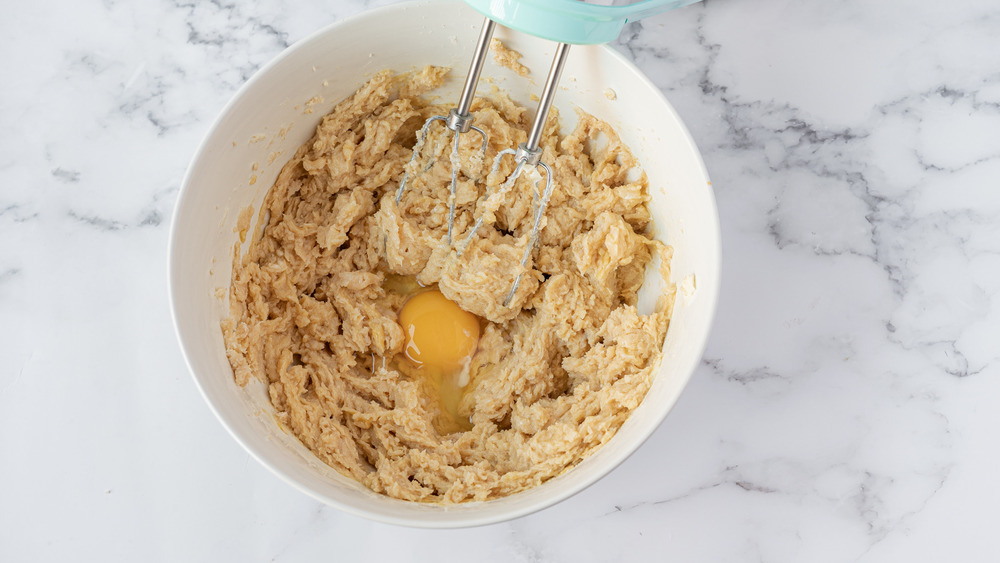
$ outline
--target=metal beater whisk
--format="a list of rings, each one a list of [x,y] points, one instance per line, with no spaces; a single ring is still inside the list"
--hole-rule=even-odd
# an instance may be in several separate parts
[[[552,194],[553,186],[551,168],[541,160],[542,151],[539,145],[544,127],[569,49],[570,44],[560,43],[557,47],[555,56],[545,83],[536,114],[526,142],[520,144],[516,149],[505,149],[499,152],[495,158],[491,169],[490,176],[496,175],[504,155],[513,155],[516,166],[511,175],[506,178],[492,194],[488,185],[484,201],[485,211],[480,213],[472,228],[460,244],[457,251],[458,257],[462,254],[484,222],[485,217],[495,217],[494,213],[498,208],[526,167],[538,167],[544,171],[546,178],[544,188],[540,193],[534,189],[534,213],[531,232],[520,262],[520,270],[503,302],[504,307],[508,306],[516,292],[524,274],[534,249],[537,244],[542,218]]]
[[[450,158],[452,168],[449,195],[449,212],[447,242],[451,246],[456,200],[456,186],[460,165],[459,152],[460,134],[473,130],[481,135],[482,143],[479,160],[484,159],[488,143],[488,137],[485,131],[478,127],[472,125],[473,117],[469,112],[474,96],[482,69],[496,25],[491,19],[486,18],[479,38],[462,93],[458,107],[451,109],[448,116],[433,116],[427,120],[421,129],[410,160],[407,165],[395,198],[398,206],[411,172],[419,158],[425,144],[430,127],[436,121],[442,121],[453,133],[453,140]],[[435,163],[434,158],[430,158],[427,164],[419,173],[427,172]]]
[[[521,144],[516,149],[504,149],[497,154],[492,165],[489,177],[496,176],[504,156],[512,155],[516,164],[513,172],[494,190],[488,186],[477,218],[473,226],[458,246],[456,254],[460,257],[489,216],[493,222],[497,210],[517,180],[527,167],[539,167],[545,172],[546,182],[542,191],[534,190],[534,211],[531,232],[520,262],[520,270],[503,302],[504,307],[508,306],[519,286],[538,240],[542,218],[551,196],[553,188],[551,168],[541,160],[542,150],[538,147],[543,130],[568,53],[570,44],[559,43],[541,95],[535,117],[526,142]],[[480,159],[484,158],[488,141],[487,134],[481,129],[472,125],[472,117],[469,111],[496,24],[491,18],[486,18],[466,80],[458,107],[451,110],[448,116],[433,116],[427,120],[421,130],[411,158],[396,195],[396,204],[400,201],[410,174],[422,150],[430,127],[434,121],[443,121],[448,128],[454,132],[451,155],[452,170],[449,197],[449,209],[447,243],[451,246],[455,215],[456,185],[460,164],[458,151],[460,134],[473,130],[483,137]],[[430,170],[435,161],[432,157],[420,173]]]

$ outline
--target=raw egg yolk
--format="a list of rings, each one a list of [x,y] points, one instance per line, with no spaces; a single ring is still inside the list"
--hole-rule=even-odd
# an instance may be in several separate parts
[[[405,355],[413,362],[435,368],[446,369],[454,369],[460,367],[463,360],[475,351],[480,333],[477,318],[446,298],[437,290],[429,290],[415,294],[405,302],[399,314],[399,321],[407,336]]]

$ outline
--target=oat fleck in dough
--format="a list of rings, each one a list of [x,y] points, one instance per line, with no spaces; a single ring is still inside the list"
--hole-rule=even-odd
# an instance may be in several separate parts
[[[379,493],[413,501],[448,503],[497,498],[527,489],[563,473],[609,441],[647,392],[666,332],[674,295],[670,286],[652,315],[638,315],[635,305],[645,268],[653,253],[660,253],[666,276],[671,250],[648,237],[647,181],[633,156],[608,125],[582,112],[576,130],[560,138],[554,110],[541,144],[557,181],[534,261],[509,309],[499,306],[515,275],[530,228],[532,182],[526,176],[519,179],[507,201],[495,210],[495,223],[481,231],[460,260],[442,243],[446,229],[450,165],[446,154],[434,168],[413,181],[397,207],[394,195],[412,150],[416,131],[430,115],[448,113],[418,97],[442,83],[446,69],[430,67],[410,75],[379,74],[325,116],[313,136],[286,164],[265,199],[259,216],[267,223],[244,256],[235,256],[229,316],[222,324],[229,359],[240,386],[257,377],[266,382],[278,419],[324,462]],[[401,276],[415,276],[422,284],[435,284],[450,299],[485,320],[479,347],[469,366],[470,381],[457,408],[473,427],[448,430],[436,388],[400,356],[405,337],[396,316],[407,296],[390,290]],[[476,123],[490,134],[489,164],[496,151],[525,141],[530,115],[504,96],[475,100]],[[456,234],[465,232],[474,221],[474,209],[486,207],[474,163],[463,157],[457,200]],[[427,146],[448,146],[450,138],[437,126]],[[462,154],[472,154],[479,136],[463,136]]]

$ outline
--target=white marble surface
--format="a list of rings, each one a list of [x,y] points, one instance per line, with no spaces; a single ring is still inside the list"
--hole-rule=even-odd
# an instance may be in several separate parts
[[[363,10],[368,1],[61,1],[7,3],[1,25],[4,86],[0,93],[0,501],[0,561],[297,561],[301,560],[496,561],[997,561],[1000,493],[1000,69],[1000,8],[994,0],[837,0],[714,0],[628,26],[617,46],[664,89],[700,145],[716,188],[724,234],[724,283],[717,322],[703,365],[667,422],[631,459],[598,484],[558,506],[510,523],[455,532],[400,529],[349,517],[299,494],[249,458],[208,411],[186,370],[170,325],[166,291],[167,225],[185,166],[210,122],[243,81],[286,46],[327,23]]]

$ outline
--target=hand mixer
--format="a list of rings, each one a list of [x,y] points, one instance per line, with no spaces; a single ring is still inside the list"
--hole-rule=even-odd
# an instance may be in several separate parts
[[[476,131],[482,138],[479,161],[485,158],[488,141],[486,132],[474,124],[470,109],[497,22],[512,29],[557,42],[554,59],[547,76],[527,140],[515,149],[510,148],[500,151],[494,159],[489,177],[495,177],[505,156],[512,155],[515,163],[514,171],[495,188],[487,186],[482,210],[469,231],[455,249],[459,258],[487,219],[491,218],[524,170],[529,167],[541,168],[545,175],[545,184],[541,192],[534,190],[534,209],[531,232],[520,262],[520,270],[503,302],[506,308],[515,294],[528,265],[538,240],[541,222],[553,190],[552,171],[541,159],[539,144],[545,124],[571,44],[598,44],[611,41],[619,35],[625,23],[694,3],[699,0],[646,0],[623,6],[605,6],[588,4],[575,0],[464,0],[473,8],[486,16],[474,53],[458,105],[445,116],[431,116],[421,129],[411,158],[396,194],[396,204],[400,202],[410,176],[430,169],[434,163],[433,155],[420,171],[416,167],[432,124],[439,121],[454,133],[450,158],[452,168],[448,202],[449,208],[446,242],[450,247],[453,243],[457,181],[460,168],[459,151],[460,134]]]

